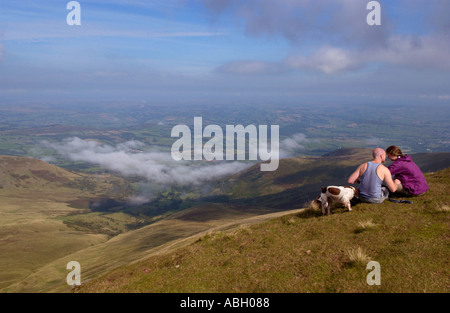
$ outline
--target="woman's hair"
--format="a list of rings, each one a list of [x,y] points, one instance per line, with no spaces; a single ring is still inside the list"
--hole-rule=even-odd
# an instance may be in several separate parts
[[[402,152],[399,147],[398,147],[394,145],[392,146],[391,146],[386,149],[386,152],[388,155],[395,156],[399,157],[398,156],[402,157],[404,156]]]

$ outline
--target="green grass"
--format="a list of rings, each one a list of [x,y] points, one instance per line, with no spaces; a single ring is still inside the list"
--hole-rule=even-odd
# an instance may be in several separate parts
[[[83,292],[273,292],[277,293],[298,292],[404,292],[409,293],[438,292],[449,292],[450,281],[449,268],[449,203],[450,169],[426,175],[431,191],[420,197],[412,199],[413,205],[387,202],[380,204],[357,204],[351,213],[338,207],[331,216],[323,216],[317,210],[309,209],[297,214],[291,214],[250,226],[224,231],[213,232],[201,237],[194,243],[167,254],[156,255],[134,264],[120,267],[99,278],[85,283],[78,291]],[[369,260],[378,261],[381,267],[381,285],[369,286],[365,280],[369,272],[365,267]]]

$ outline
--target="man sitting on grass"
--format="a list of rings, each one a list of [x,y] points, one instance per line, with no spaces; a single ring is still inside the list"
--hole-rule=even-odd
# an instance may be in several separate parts
[[[389,169],[382,164],[386,161],[386,152],[380,148],[373,149],[373,160],[369,162],[361,164],[348,179],[348,184],[353,184],[356,182],[360,184],[359,188],[359,198],[361,202],[372,203],[382,203],[385,199],[389,197],[389,190],[394,193],[397,189],[397,186],[392,179]],[[382,186],[383,181],[387,187]]]

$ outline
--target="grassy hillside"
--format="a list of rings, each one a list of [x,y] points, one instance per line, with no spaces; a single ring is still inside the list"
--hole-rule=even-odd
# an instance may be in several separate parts
[[[450,280],[449,270],[450,206],[450,168],[442,171],[425,174],[431,190],[424,195],[413,199],[413,204],[399,204],[386,201],[381,204],[357,204],[351,213],[337,207],[331,216],[322,216],[320,212],[312,208],[289,214],[252,225],[229,230],[213,231],[199,238],[193,243],[171,252],[152,256],[139,262],[121,267],[98,278],[84,283],[78,292],[421,292],[449,292]],[[366,282],[366,277],[369,272],[365,267],[370,260],[378,261],[381,267],[381,286],[369,286]]]
[[[99,196],[103,195],[108,196],[114,195],[120,197],[127,194],[126,184],[123,179],[107,174],[89,175],[73,171],[69,171],[40,160],[32,158],[13,156],[0,156],[0,190],[9,191],[13,193],[25,190],[29,192],[35,191],[45,195],[53,194],[57,196],[59,190],[54,188],[60,188],[70,190],[71,192],[78,191],[77,195],[84,192],[84,195],[93,196],[91,195]]]
[[[213,229],[226,229],[244,223],[248,223],[262,219],[261,214],[267,213],[259,208],[244,208],[236,205],[204,204],[168,215],[163,219],[139,229],[122,233],[110,239],[62,256],[46,263],[25,278],[3,289],[4,292],[67,292],[69,288],[65,280],[67,273],[66,264],[71,261],[77,261],[81,264],[83,279],[89,279],[100,275],[120,266],[126,265],[151,255],[157,255],[186,245],[196,240],[199,236]]]
[[[98,231],[78,231],[63,219],[75,220],[80,214],[88,211],[89,200],[101,196],[110,196],[120,194],[121,189],[126,187],[122,179],[108,175],[91,176],[67,171],[39,160],[20,157],[0,156],[0,288],[4,288],[25,278],[43,266],[54,260],[90,246],[107,241],[109,237],[106,232]],[[108,221],[119,220],[112,216],[108,216]]]

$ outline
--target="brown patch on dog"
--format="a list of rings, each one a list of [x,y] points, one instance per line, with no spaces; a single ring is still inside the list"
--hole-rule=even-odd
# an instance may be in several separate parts
[[[340,189],[332,187],[328,189],[328,192],[333,195],[339,195],[340,193]]]

